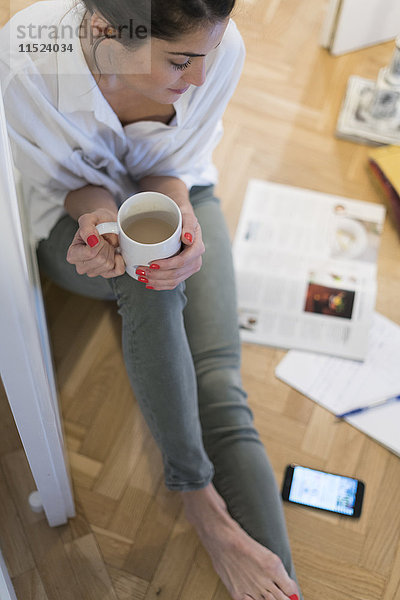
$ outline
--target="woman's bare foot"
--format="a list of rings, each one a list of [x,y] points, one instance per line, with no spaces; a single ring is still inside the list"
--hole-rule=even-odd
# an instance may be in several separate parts
[[[279,557],[251,538],[228,513],[225,503],[211,483],[205,488],[195,491],[181,493],[187,518],[194,526],[204,546],[211,558],[214,568],[228,590],[233,600],[298,600],[298,590],[296,584],[288,575]]]

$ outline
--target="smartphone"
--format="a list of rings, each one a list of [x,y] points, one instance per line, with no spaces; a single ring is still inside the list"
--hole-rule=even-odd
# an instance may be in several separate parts
[[[302,466],[292,464],[287,466],[282,488],[282,498],[289,502],[320,509],[356,518],[360,518],[365,487],[364,483],[358,479],[317,470]]]

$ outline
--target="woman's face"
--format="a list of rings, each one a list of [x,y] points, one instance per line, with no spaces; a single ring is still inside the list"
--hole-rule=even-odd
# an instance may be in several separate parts
[[[131,89],[151,100],[164,104],[170,104],[174,102],[192,85],[199,86],[203,84],[206,76],[205,67],[205,57],[218,46],[222,39],[229,21],[226,19],[182,36],[176,41],[167,41],[153,38],[134,51],[124,48],[118,41],[108,40],[99,44],[97,52],[97,59],[101,71],[103,60],[108,73],[113,72],[118,85]],[[151,64],[150,73],[142,73],[148,63],[151,51]]]

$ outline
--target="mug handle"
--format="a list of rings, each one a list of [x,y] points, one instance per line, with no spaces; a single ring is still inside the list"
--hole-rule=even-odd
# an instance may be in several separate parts
[[[119,234],[118,226],[118,222],[104,222],[96,226],[97,231],[98,230],[99,234],[112,233]]]
[[[114,233],[119,235],[119,228],[117,222],[107,222],[98,224],[96,228],[99,234]],[[134,265],[127,268],[127,273],[134,279],[138,280],[138,275],[136,272],[136,270],[139,265]],[[115,250],[117,254],[122,254],[120,246]]]
[[[119,231],[118,224],[117,222],[104,222],[96,226],[96,228],[99,234],[114,233],[118,235],[119,235]],[[121,254],[121,250],[119,246],[115,249],[116,253]]]

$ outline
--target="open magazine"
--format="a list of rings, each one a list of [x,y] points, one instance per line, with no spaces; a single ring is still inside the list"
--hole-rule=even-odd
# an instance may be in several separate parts
[[[360,360],[366,356],[368,335],[372,321],[376,296],[377,256],[386,209],[380,205],[254,179],[249,182],[233,246],[233,251],[238,290],[239,318],[242,340],[284,348],[294,348],[319,352]]]

